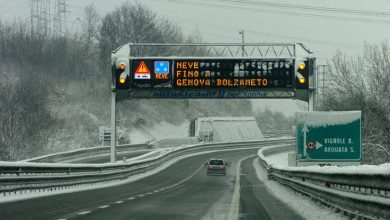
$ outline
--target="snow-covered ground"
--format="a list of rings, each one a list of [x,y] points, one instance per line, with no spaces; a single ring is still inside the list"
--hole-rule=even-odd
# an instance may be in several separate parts
[[[213,141],[219,142],[222,141],[233,141],[256,140],[260,140],[264,138],[258,126],[254,117],[208,117],[206,118],[199,118],[195,121],[195,125],[196,129],[195,134],[197,137],[202,136],[200,131],[213,131]]]
[[[286,167],[285,169],[291,170],[304,171],[310,171],[328,174],[330,173],[335,174],[339,173],[342,174],[348,173],[349,174],[379,174],[388,175],[390,172],[390,163],[384,163],[386,164],[376,165],[369,165],[347,166],[340,167],[336,166],[328,166],[322,167],[318,166],[298,167]]]
[[[326,166],[322,167],[318,166],[293,167],[288,167],[288,152],[281,152],[283,153],[272,154],[266,157],[269,163],[276,167],[281,168],[288,170],[305,171],[310,171],[322,173],[327,174],[333,173],[334,174],[338,173],[343,174],[347,173],[352,174],[383,174],[388,175],[390,172],[390,163],[387,163],[379,165],[368,165],[346,166],[341,167],[337,166]]]
[[[181,125],[177,126],[174,125],[164,121],[154,125],[152,128],[143,129],[141,128],[136,128],[131,130],[129,135],[129,139],[130,139],[132,144],[141,143],[145,143],[145,141],[147,141],[159,139],[174,138],[187,137],[189,136],[189,124],[191,124],[187,121],[183,122]]]
[[[271,193],[277,198],[283,201],[293,209],[297,211],[303,218],[310,220],[343,220],[348,218],[339,213],[334,213],[330,208],[323,206],[317,204],[307,197],[295,192],[289,188],[282,185],[274,181],[268,180],[267,173],[257,159],[253,161],[253,166],[255,167],[257,176],[261,182],[262,181],[265,184],[269,191]],[[283,154],[283,153],[272,156],[272,161],[279,162],[281,158],[287,157],[287,153]]]
[[[290,152],[284,152],[282,153],[272,154],[266,157],[270,164],[283,167],[287,167],[288,165],[288,153]]]

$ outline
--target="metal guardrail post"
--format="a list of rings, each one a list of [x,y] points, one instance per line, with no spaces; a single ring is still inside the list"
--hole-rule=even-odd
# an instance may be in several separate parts
[[[116,90],[114,84],[113,87],[111,89],[111,150],[110,159],[111,163],[115,163],[116,161]],[[115,83],[115,80],[112,82]]]

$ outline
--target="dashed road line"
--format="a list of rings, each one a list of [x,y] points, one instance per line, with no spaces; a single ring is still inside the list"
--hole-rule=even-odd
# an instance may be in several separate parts
[[[133,200],[137,198],[138,197],[143,197],[146,195],[150,195],[154,193],[157,193],[176,186],[179,185],[192,178],[203,166],[200,166],[192,175],[188,176],[180,181],[172,185],[164,187],[158,190],[156,190],[153,192],[149,192],[145,194],[141,194],[137,196],[133,197],[128,197],[127,200]],[[85,215],[90,213],[93,211],[86,211],[78,213],[78,215]],[[100,209],[104,209],[110,207],[110,205],[103,205],[98,207]],[[113,203],[116,204],[120,204],[124,202],[125,201],[120,200]],[[59,220],[67,220],[65,219],[56,219]]]

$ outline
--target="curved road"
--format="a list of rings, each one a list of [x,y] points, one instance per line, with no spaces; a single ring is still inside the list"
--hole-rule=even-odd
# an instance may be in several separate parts
[[[15,202],[0,204],[0,219],[87,219],[160,219],[227,219],[234,189],[237,169],[236,164],[240,159],[257,153],[257,149],[216,152],[193,156],[180,160],[158,173],[131,183],[100,189],[38,198]],[[256,177],[254,169],[251,165],[255,157],[251,157],[242,161],[240,180],[241,186],[240,195],[240,219],[302,219],[298,214],[266,192],[263,185]],[[229,163],[227,176],[207,176],[204,164],[209,158],[222,158]]]

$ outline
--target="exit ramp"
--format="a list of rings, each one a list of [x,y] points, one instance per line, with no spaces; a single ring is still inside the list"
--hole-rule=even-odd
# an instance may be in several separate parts
[[[195,120],[195,136],[200,140],[217,142],[228,141],[237,141],[256,140],[260,140],[264,139],[263,135],[258,126],[254,117],[207,117],[203,118],[199,118]]]

